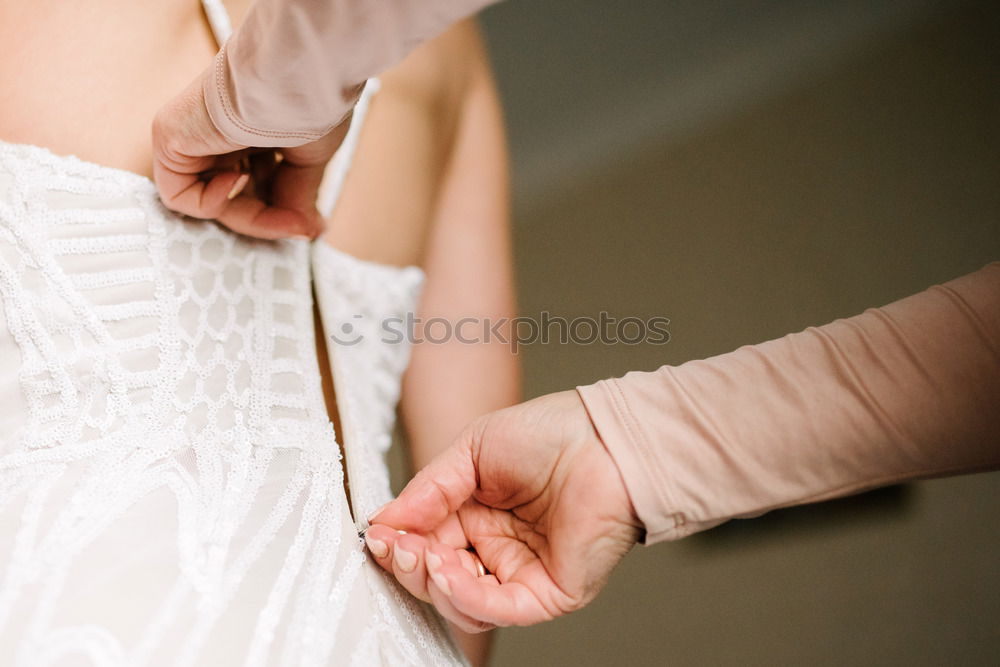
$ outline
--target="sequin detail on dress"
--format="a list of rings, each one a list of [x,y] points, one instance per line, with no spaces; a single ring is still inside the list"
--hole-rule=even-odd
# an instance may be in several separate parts
[[[38,667],[70,660],[97,665],[222,665],[461,664],[437,615],[407,594],[366,557],[346,504],[339,449],[324,407],[313,336],[310,266],[316,272],[324,325],[361,313],[366,321],[402,316],[414,308],[423,275],[416,269],[394,269],[361,262],[325,246],[249,240],[209,222],[182,218],[162,208],[151,181],[134,174],[55,155],[42,148],[0,143],[0,622],[0,663]],[[359,514],[389,499],[384,455],[409,349],[373,338],[361,345],[331,349],[345,428],[348,463],[359,470],[356,504]]]

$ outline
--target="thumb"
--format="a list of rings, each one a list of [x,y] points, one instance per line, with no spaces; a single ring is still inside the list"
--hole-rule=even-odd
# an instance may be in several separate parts
[[[410,481],[397,498],[386,505],[369,518],[369,522],[384,524],[394,528],[422,532],[429,532],[439,525],[448,516],[458,510],[477,488],[478,472],[474,458],[472,445],[474,437],[474,430],[468,427],[451,447],[440,454],[426,466]]]

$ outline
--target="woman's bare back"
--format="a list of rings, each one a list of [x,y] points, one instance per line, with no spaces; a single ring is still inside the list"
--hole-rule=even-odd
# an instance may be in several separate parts
[[[74,154],[81,159],[146,175],[151,175],[150,122],[157,109],[193,79],[209,64],[217,48],[198,0],[165,0],[153,2],[131,2],[119,0],[93,0],[82,4],[44,0],[29,3],[5,0],[0,5],[0,74],[0,139],[11,142],[41,145],[58,154]]]

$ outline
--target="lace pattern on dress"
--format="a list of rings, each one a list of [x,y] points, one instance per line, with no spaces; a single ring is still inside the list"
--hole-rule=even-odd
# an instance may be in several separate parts
[[[408,596],[366,556],[348,511],[338,446],[324,406],[313,340],[310,262],[319,278],[321,312],[328,329],[364,308],[375,317],[401,316],[414,307],[421,276],[418,270],[394,270],[359,261],[316,243],[257,241],[233,234],[213,223],[178,217],[161,206],[152,183],[141,176],[52,154],[43,148],[0,143],[0,469],[0,663],[35,667],[76,659],[99,665],[224,665],[455,664],[461,662],[435,613]],[[389,496],[383,455],[391,430],[407,347],[373,343],[332,352],[344,419],[353,431],[346,439],[348,458],[359,462],[359,511],[372,509]]]

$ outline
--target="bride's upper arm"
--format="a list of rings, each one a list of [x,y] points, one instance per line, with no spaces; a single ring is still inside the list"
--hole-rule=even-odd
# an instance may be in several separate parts
[[[519,363],[506,342],[490,334],[490,342],[485,341],[487,329],[507,333],[507,326],[494,326],[516,314],[511,252],[507,148],[500,104],[483,44],[475,25],[471,22],[459,27],[462,33],[455,36],[467,67],[448,159],[444,169],[423,257],[427,279],[418,315],[425,320],[436,316],[452,322],[452,334],[447,342],[416,344],[403,386],[403,415],[414,463],[419,467],[451,442],[465,424],[477,416],[518,401],[520,389]]]
[[[469,317],[461,332],[467,343],[454,337],[442,344],[416,344],[403,385],[402,412],[414,463],[419,466],[449,442],[463,425],[477,415],[517,401],[519,389],[519,365],[504,341],[481,342],[484,327],[515,314],[509,224],[508,164],[500,104],[481,36],[474,22],[466,20],[420,48],[382,77],[382,87],[373,100],[359,138],[358,148],[324,238],[334,246],[362,259],[395,265],[420,264],[428,275],[417,316],[446,318],[454,322]]]

